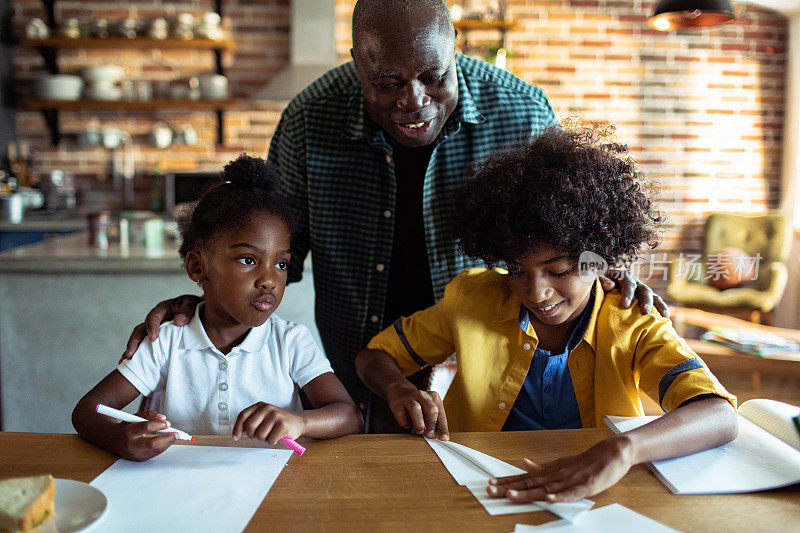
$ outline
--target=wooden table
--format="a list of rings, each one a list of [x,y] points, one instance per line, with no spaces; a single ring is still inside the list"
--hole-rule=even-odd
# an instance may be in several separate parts
[[[760,388],[760,374],[796,378],[800,378],[800,352],[784,352],[763,356],[737,351],[722,345],[702,340],[698,337],[706,330],[713,328],[724,328],[737,330],[748,329],[779,336],[800,343],[800,331],[757,324],[733,317],[691,308],[670,307],[671,317],[676,329],[686,340],[688,344],[708,365],[711,370],[717,372],[747,372],[752,375],[753,387],[757,392]]]
[[[301,457],[293,455],[249,524],[247,531],[476,531],[512,531],[516,523],[539,524],[557,519],[546,511],[491,517],[465,488],[458,486],[423,439],[409,435],[355,435],[327,441],[302,441],[309,450]],[[598,507],[616,502],[681,531],[800,531],[800,485],[774,491],[738,495],[674,496],[645,466],[636,466],[615,486],[592,498]],[[115,461],[115,457],[82,441],[75,435],[0,432],[0,477],[50,473],[57,477],[89,482]],[[610,434],[607,429],[455,434],[453,440],[488,453],[513,464],[519,464],[523,455],[538,461],[551,460],[560,455],[580,452]],[[232,445],[228,436],[202,436],[196,442],[202,445]],[[246,441],[246,445],[259,445],[254,441]]]

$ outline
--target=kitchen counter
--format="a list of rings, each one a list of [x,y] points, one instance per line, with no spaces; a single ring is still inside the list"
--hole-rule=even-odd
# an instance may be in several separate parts
[[[88,226],[86,218],[65,218],[34,216],[28,218],[24,218],[22,222],[17,224],[6,221],[0,221],[0,231],[13,232],[25,232],[29,231],[44,232],[66,232],[86,230]]]
[[[81,272],[85,273],[144,272],[183,273],[183,266],[178,251],[178,243],[165,240],[164,246],[158,249],[152,250],[140,245],[132,245],[123,249],[118,243],[112,243],[108,249],[90,248],[87,243],[88,237],[84,231],[0,252],[0,273],[10,272],[25,273],[48,273]]]
[[[72,214],[34,212],[20,223],[16,224],[6,221],[0,221],[0,251],[11,249],[21,246],[40,242],[51,237],[88,229],[88,224],[85,218],[76,217]]]

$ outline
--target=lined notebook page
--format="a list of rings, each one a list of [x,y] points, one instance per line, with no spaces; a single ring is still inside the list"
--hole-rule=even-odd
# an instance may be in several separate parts
[[[800,407],[768,399],[751,399],[741,404],[738,410],[742,417],[746,418],[773,435],[792,446],[800,452],[800,436],[791,419],[800,413]]]
[[[656,461],[648,464],[655,474],[676,494],[704,494],[748,492],[778,488],[800,482],[800,452],[740,416],[739,421],[739,436],[733,441],[720,447],[679,458]],[[658,417],[621,417],[607,416],[605,422],[616,434],[631,430],[653,420]]]

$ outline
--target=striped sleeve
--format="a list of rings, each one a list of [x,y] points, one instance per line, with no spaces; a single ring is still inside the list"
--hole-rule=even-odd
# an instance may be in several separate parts
[[[659,404],[666,413],[679,407],[687,401],[698,396],[712,394],[724,398],[736,409],[736,398],[727,391],[702,360],[675,331],[668,319],[646,315],[645,321],[649,323],[637,344],[635,361],[638,371],[640,388]]]
[[[368,345],[369,349],[383,350],[388,353],[396,360],[403,375],[409,375],[426,366],[438,364],[450,357],[455,351],[452,322],[452,310],[460,292],[460,276],[445,287],[444,297],[432,306],[409,316],[400,318],[373,338]]]

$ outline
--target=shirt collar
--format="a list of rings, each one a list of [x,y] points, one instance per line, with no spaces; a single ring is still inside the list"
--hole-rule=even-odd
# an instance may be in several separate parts
[[[353,140],[366,140],[370,145],[390,149],[391,145],[380,127],[369,117],[364,100],[363,90],[359,89],[350,96],[348,103],[348,120],[343,132],[344,137]],[[460,63],[460,55],[457,53],[455,62],[458,84],[459,97],[457,105],[446,122],[443,128],[437,143],[450,135],[459,131],[462,123],[483,123],[486,119],[479,111],[468,87]]]
[[[201,302],[196,307],[194,316],[184,329],[181,348],[187,350],[199,350],[210,349],[218,351],[208,336],[201,322],[200,315],[205,302]],[[265,323],[260,326],[251,328],[247,335],[240,345],[234,348],[251,353],[261,351],[269,336],[270,326],[272,319],[271,315]]]
[[[599,280],[595,280],[592,289],[592,294],[586,308],[582,314],[568,342],[570,350],[577,346],[582,338],[594,349],[596,342],[596,324],[599,311],[605,297],[605,293]],[[529,325],[528,309],[522,304],[516,293],[509,285],[509,294],[500,304],[496,317],[496,322],[515,320],[523,331],[527,332]],[[579,334],[580,329],[583,333]]]

